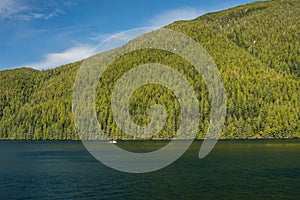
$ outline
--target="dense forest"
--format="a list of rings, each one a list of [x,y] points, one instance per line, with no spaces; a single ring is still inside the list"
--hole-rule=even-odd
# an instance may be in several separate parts
[[[300,0],[275,0],[251,3],[226,10],[201,16],[193,20],[175,22],[165,27],[186,34],[201,44],[211,56],[219,69],[225,85],[227,101],[227,113],[222,138],[285,138],[300,137]],[[26,68],[0,71],[0,139],[9,139],[45,140],[49,139],[66,140],[79,139],[74,123],[72,109],[72,96],[76,73],[83,61],[79,61],[52,69],[42,71]],[[117,126],[112,115],[110,101],[112,90],[117,80],[127,71],[136,66],[147,63],[160,63],[170,66],[178,71],[186,77],[195,90],[199,102],[200,114],[200,121],[197,138],[203,138],[210,121],[210,103],[206,86],[201,76],[187,61],[175,54],[161,50],[145,49],[131,52],[116,60],[109,66],[99,81],[96,98],[96,108],[98,119],[105,134],[112,138],[119,139],[139,139],[128,135]],[[151,138],[173,138],[180,125],[180,108],[175,96],[167,89],[159,85],[149,84],[136,90],[130,100],[130,112],[136,124],[145,126],[150,121],[149,108],[157,102],[164,106],[167,111],[166,123],[163,129]]]

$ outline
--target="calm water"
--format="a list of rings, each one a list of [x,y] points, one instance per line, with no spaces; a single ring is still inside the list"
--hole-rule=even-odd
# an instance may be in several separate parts
[[[270,199],[300,199],[300,140],[238,140],[234,141],[219,141],[213,151],[204,159],[198,159],[197,155],[201,145],[201,141],[194,142],[190,149],[178,160],[168,167],[155,172],[143,174],[129,174],[116,171],[103,165],[92,157],[85,149],[80,142],[20,142],[4,141],[0,142],[0,199],[136,199]],[[128,141],[117,143],[124,148],[130,147],[132,151],[141,151],[158,148],[156,146],[165,145],[165,141]]]

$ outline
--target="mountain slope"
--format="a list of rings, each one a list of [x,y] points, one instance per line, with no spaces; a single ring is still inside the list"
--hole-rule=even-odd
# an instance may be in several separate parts
[[[175,22],[165,27],[187,34],[201,44],[213,58],[220,71],[225,84],[227,99],[227,107],[226,126],[222,134],[222,138],[277,137],[300,137],[300,52],[299,45],[300,31],[299,22],[300,1],[292,0],[282,1],[257,2],[215,13],[211,13],[192,20]],[[25,68],[0,71],[0,138],[5,139],[78,139],[72,117],[72,92],[77,70],[82,62],[78,62],[56,68],[52,70],[40,71]],[[142,50],[138,52],[131,52],[113,63],[104,74],[98,85],[96,107],[98,114],[98,119],[107,135],[116,138],[132,138],[121,131],[114,121],[111,113],[110,98],[113,86],[120,77],[133,66],[145,63],[154,62],[165,64],[171,66],[187,77],[197,94],[201,113],[201,117],[197,137],[202,138],[208,125],[210,107],[206,87],[200,75],[195,72],[188,62],[176,55],[157,50]],[[160,101],[166,108],[168,113],[166,127],[153,138],[170,138],[174,136],[180,123],[179,104],[171,92],[160,86],[147,85],[137,90],[132,97],[130,104],[132,116],[137,124],[144,125],[150,122],[149,111],[150,105]]]
[[[215,30],[223,34],[237,45],[246,50],[264,63],[269,67],[275,69],[277,72],[290,74],[297,78],[300,78],[300,70],[299,66],[300,60],[300,42],[299,38],[300,30],[300,14],[300,1],[296,0],[291,0],[287,1],[280,1],[260,2],[248,5],[240,6],[236,8],[221,12],[217,14],[207,15],[198,18],[198,20],[204,21]]]

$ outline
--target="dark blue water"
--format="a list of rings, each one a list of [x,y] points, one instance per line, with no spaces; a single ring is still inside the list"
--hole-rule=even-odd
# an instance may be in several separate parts
[[[205,158],[200,160],[197,156],[201,145],[201,141],[194,142],[190,149],[178,160],[168,167],[155,172],[143,174],[129,174],[116,171],[103,165],[92,157],[85,149],[80,142],[36,142],[0,141],[0,199],[136,199],[300,199],[300,140],[237,140],[235,141],[219,141],[213,151]],[[152,149],[156,149],[160,145],[165,145],[165,141],[129,141],[117,143],[124,148],[129,147],[133,150],[140,151]]]

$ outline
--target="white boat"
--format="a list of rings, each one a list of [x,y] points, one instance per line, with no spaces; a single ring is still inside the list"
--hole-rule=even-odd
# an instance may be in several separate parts
[[[112,144],[116,144],[118,142],[115,140],[110,140],[109,143]]]

